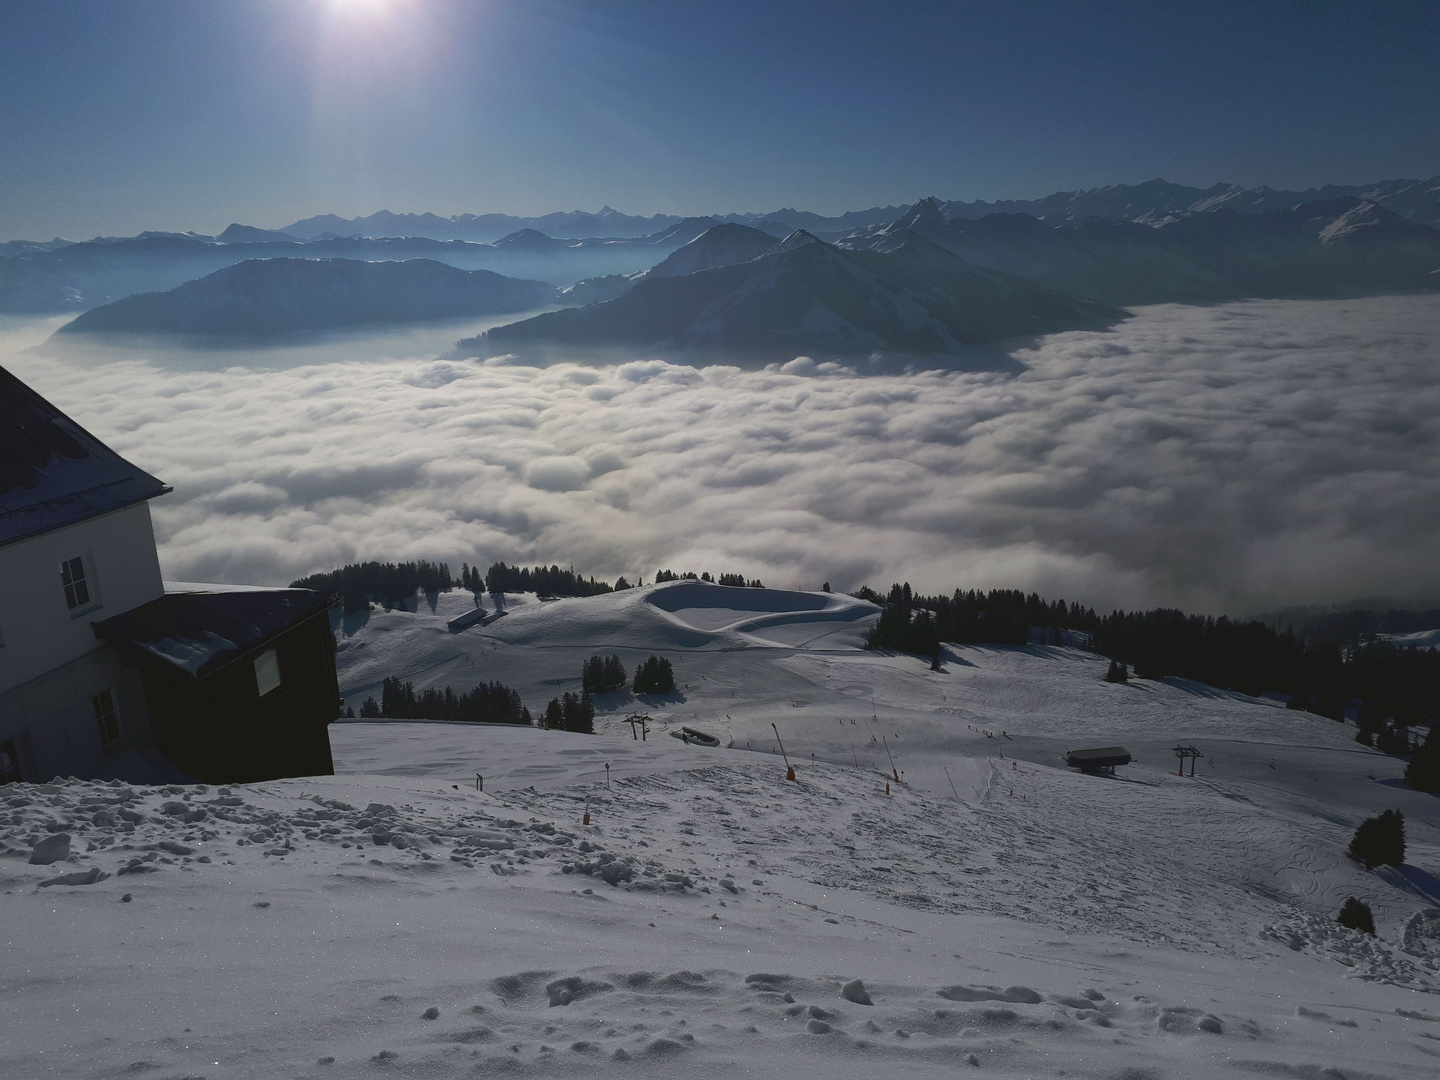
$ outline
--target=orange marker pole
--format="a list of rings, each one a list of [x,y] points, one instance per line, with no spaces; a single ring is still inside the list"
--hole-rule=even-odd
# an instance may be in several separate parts
[[[775,732],[782,756],[786,763],[787,767],[786,779],[792,781],[796,781],[796,776],[793,767],[789,762],[783,747],[783,742],[780,738],[776,725],[772,722],[772,728]]]

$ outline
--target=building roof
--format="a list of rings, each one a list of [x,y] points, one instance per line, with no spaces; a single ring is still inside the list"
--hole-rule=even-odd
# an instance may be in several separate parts
[[[0,367],[0,547],[161,495],[171,490],[158,479],[125,460],[5,369]]]
[[[172,670],[198,680],[263,647],[284,632],[335,604],[334,594],[301,589],[264,590],[170,593],[129,611],[94,624],[95,634],[141,659],[155,662],[163,670]]]
[[[1067,752],[1065,761],[1075,767],[1108,767],[1127,764],[1132,760],[1132,756],[1123,746],[1106,747],[1085,749]]]

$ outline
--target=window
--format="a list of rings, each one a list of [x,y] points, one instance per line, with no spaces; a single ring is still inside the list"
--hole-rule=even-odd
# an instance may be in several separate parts
[[[279,687],[281,683],[281,678],[276,649],[269,649],[254,660],[254,667],[259,695],[262,697]]]
[[[0,743],[0,784],[3,784],[22,781],[16,744],[14,740],[8,740]]]
[[[68,609],[74,610],[90,603],[90,592],[87,584],[83,559],[78,556],[61,563],[61,577]]]
[[[93,705],[102,744],[107,746],[119,739],[120,729],[117,710],[113,692],[107,689],[92,698]]]

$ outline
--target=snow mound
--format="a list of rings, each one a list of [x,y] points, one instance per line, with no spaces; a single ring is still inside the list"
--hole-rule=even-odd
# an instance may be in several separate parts
[[[645,599],[651,606],[667,614],[674,623],[698,631],[713,633],[727,632],[741,635],[758,644],[780,647],[805,647],[834,636],[836,630],[875,616],[879,609],[875,604],[842,595],[733,587],[687,581],[652,590]]]

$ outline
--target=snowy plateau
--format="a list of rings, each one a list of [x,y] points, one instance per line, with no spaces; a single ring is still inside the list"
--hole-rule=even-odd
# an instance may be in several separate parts
[[[843,1077],[874,1076],[1397,1078],[1435,1076],[1440,1058],[1440,802],[1403,786],[1400,761],[1356,744],[1351,726],[1180,679],[1106,684],[1104,658],[1072,646],[946,646],[941,663],[861,648],[876,607],[846,596],[677,583],[576,600],[507,595],[505,616],[450,632],[473,598],[457,591],[398,610],[336,617],[341,690],[357,705],[388,675],[458,689],[496,678],[517,689],[531,709],[578,684],[581,661],[596,653],[671,659],[678,689],[659,697],[599,696],[595,736],[476,724],[346,720],[331,727],[337,774],[229,788],[63,780],[0,791],[1,1076],[8,1078],[647,1076]],[[1386,808],[1405,813],[1409,864],[1368,873],[1345,854],[1357,823]],[[1067,749],[1119,744],[1137,758],[1113,777],[1081,775],[1061,763]],[[1350,895],[1372,905],[1378,937],[1340,928],[1334,914]],[[1177,741],[1201,749],[1195,777],[1175,775]],[[684,725],[718,736],[715,750],[668,737]],[[654,718],[647,741],[636,741],[624,718],[639,711]]]

